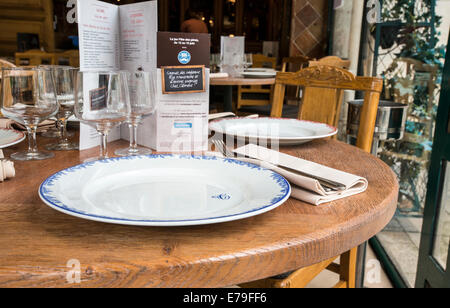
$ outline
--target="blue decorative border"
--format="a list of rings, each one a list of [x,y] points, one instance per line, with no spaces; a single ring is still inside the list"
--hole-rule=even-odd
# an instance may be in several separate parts
[[[241,216],[260,211],[274,206],[283,201],[287,200],[291,193],[291,187],[288,181],[282,176],[270,170],[253,164],[232,159],[209,156],[181,155],[172,155],[157,155],[135,156],[114,158],[81,164],[61,171],[51,176],[42,183],[39,189],[39,195],[44,202],[59,209],[75,214],[92,218],[109,220],[111,221],[127,223],[186,223],[193,222],[212,221]],[[230,215],[199,219],[177,220],[137,220],[117,218],[90,214],[80,210],[72,208],[63,203],[53,195],[51,189],[60,178],[76,171],[90,167],[97,164],[110,164],[108,163],[124,160],[139,160],[144,158],[157,159],[176,158],[190,160],[210,160],[218,161],[222,160],[224,163],[237,165],[247,167],[253,170],[272,172],[271,177],[280,188],[280,194],[271,200],[270,204],[264,205],[246,212]]]

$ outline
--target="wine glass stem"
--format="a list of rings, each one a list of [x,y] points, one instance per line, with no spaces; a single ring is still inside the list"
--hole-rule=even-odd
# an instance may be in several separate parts
[[[100,152],[100,158],[104,159],[108,158],[107,147],[107,139],[108,133],[107,131],[103,131],[101,132],[100,133],[101,137]]]
[[[66,144],[68,143],[67,130],[67,120],[65,119],[59,119],[58,122],[59,122],[60,136],[60,144]]]
[[[36,153],[38,152],[37,148],[36,135],[37,130],[37,126],[33,125],[32,126],[28,126],[27,129],[29,145],[28,152],[31,153]]]
[[[134,151],[137,150],[138,146],[137,142],[137,138],[139,123],[137,122],[133,122],[129,124],[130,134],[130,151]]]

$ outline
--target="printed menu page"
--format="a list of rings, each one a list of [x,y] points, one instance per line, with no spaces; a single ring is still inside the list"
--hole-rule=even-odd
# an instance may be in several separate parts
[[[78,23],[80,42],[80,70],[85,71],[99,70],[104,71],[124,70],[132,72],[138,70],[142,70],[156,73],[156,50],[157,16],[157,1],[151,1],[119,6],[95,0],[78,0],[77,4],[79,24]],[[99,137],[97,131],[86,125],[80,124],[80,150],[99,146]],[[125,125],[119,127],[111,132],[108,137],[109,142],[122,138],[128,139],[128,130]],[[148,139],[149,135],[140,136],[140,138]]]
[[[77,6],[78,10],[79,24],[80,56],[80,66],[82,70],[116,70],[120,69],[120,55],[119,48],[120,44],[119,17],[119,7],[108,3],[92,0],[79,0]]]

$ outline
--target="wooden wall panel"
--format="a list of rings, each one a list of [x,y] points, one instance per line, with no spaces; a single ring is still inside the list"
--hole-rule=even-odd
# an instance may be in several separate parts
[[[17,50],[17,33],[34,33],[39,35],[40,43],[45,50],[50,52],[54,50],[55,43],[54,39],[53,22],[53,0],[0,0],[0,56],[12,56]]]

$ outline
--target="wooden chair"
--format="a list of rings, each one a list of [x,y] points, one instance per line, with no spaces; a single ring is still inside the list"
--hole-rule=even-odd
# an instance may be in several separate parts
[[[277,64],[277,58],[273,57],[268,57],[262,54],[255,54],[252,56],[253,60],[253,67],[258,68],[271,68],[275,69]]]
[[[336,89],[328,89],[306,88],[304,90],[304,95],[299,112],[298,118],[301,119],[325,123],[338,128],[343,99],[343,91],[339,91]],[[350,66],[350,61],[340,59],[339,57],[329,56],[316,61],[314,60],[309,62],[309,67],[324,65],[336,67],[348,70]],[[316,111],[323,109],[329,111],[326,113]]]
[[[60,65],[68,65],[72,67],[78,68],[80,65],[80,59],[79,50],[67,50],[67,51],[60,53],[56,54],[57,60],[57,64]]]
[[[37,49],[35,50],[30,50],[26,52],[18,53],[15,54],[15,61],[17,66],[21,66],[25,65],[30,66],[37,66],[45,64],[50,65],[56,65],[57,63],[57,57],[55,53],[48,53]],[[23,63],[26,62],[26,64]]]
[[[294,72],[302,69],[308,67],[308,66],[311,61],[315,61],[315,59],[310,58],[306,56],[298,55],[300,56],[291,57],[287,57],[283,58],[282,63],[282,72]]]
[[[351,61],[342,59],[336,56],[328,56],[317,60],[313,60],[309,62],[309,66],[326,65],[338,67],[348,70],[351,64]]]
[[[309,66],[310,61],[315,61],[315,59],[310,58],[306,56],[299,55],[294,57],[287,57],[283,58],[282,63],[282,72],[295,72],[305,68]],[[286,111],[289,115],[292,113],[296,113],[297,109],[300,104],[302,95],[302,91],[301,87],[290,87],[286,89],[285,102],[286,106],[285,107]],[[294,106],[296,107],[289,107]]]
[[[272,97],[272,93],[273,87],[269,86],[239,86],[238,88],[237,111],[240,111],[244,113],[252,113],[259,110],[252,111],[254,109],[244,110],[239,110],[245,106],[270,106]],[[253,55],[253,68],[271,68],[276,69],[277,59],[258,54]]]
[[[356,77],[349,71],[339,68],[331,66],[314,66],[299,71],[295,73],[288,73],[281,72],[277,74],[274,92],[274,100],[272,108],[272,117],[280,117],[281,112],[283,105],[286,86],[298,86],[325,90],[332,89],[341,92],[344,90],[356,90],[365,92],[364,104],[362,110],[358,137],[356,146],[367,152],[371,151],[380,95],[383,87],[383,83],[382,79],[370,77]],[[242,287],[268,287],[291,288],[300,288],[304,287],[321,272],[326,269],[336,273],[340,275],[340,279],[335,287],[340,288],[355,288],[355,283],[357,252],[357,247],[343,254],[317,264],[301,269],[280,277],[275,277],[254,282],[242,285]],[[327,107],[329,108],[316,109],[316,113],[327,114],[335,111],[335,101]],[[334,263],[340,256],[340,266]],[[305,99],[312,92],[305,92]]]

